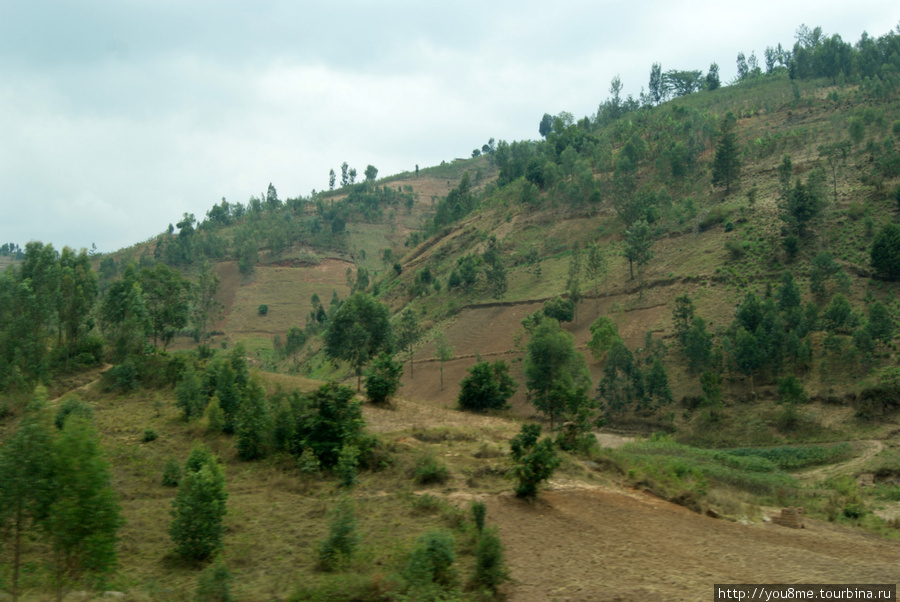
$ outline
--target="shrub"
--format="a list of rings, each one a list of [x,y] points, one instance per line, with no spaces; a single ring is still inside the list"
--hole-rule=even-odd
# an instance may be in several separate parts
[[[516,489],[517,497],[532,498],[536,496],[538,484],[549,478],[561,462],[557,456],[551,439],[538,440],[541,432],[540,424],[523,424],[521,431],[511,441],[511,455],[517,463],[514,469],[518,482]]]
[[[516,383],[509,375],[509,367],[504,360],[498,360],[492,364],[485,361],[479,361],[469,369],[468,374],[460,383],[460,392],[458,398],[459,406],[463,409],[478,412],[505,408],[508,400],[514,393],[516,389]]]
[[[447,467],[432,456],[421,456],[417,461],[414,471],[414,477],[416,482],[423,485],[440,483],[439,484],[445,483],[449,479],[450,473]]]
[[[258,314],[261,316],[266,316],[268,312],[268,306],[264,304],[260,304],[258,308]]]
[[[786,403],[797,404],[806,403],[808,396],[802,384],[796,376],[790,375],[778,379],[778,399],[779,403]]]
[[[299,471],[304,474],[313,474],[318,472],[321,467],[319,460],[310,448],[305,448],[297,459],[297,466]]]
[[[406,568],[405,575],[407,579],[414,588],[426,587],[432,584],[437,584],[445,586],[453,584],[456,579],[456,574],[452,567],[456,559],[454,538],[450,533],[443,531],[433,531],[425,534],[418,539],[412,551]]]
[[[168,487],[178,487],[181,477],[181,466],[174,458],[170,458],[166,462],[163,469],[162,478],[162,485]]]
[[[233,577],[220,555],[216,559],[214,563],[205,569],[198,579],[195,598],[196,602],[233,602],[235,599],[230,590],[230,583]]]
[[[144,431],[142,437],[142,441],[146,443],[146,442],[150,442],[154,441],[158,438],[158,434],[154,429],[147,427]]]
[[[744,243],[734,240],[727,240],[725,243],[725,248],[729,253],[731,260],[738,260],[744,257],[746,250]]]
[[[182,412],[183,417],[186,421],[201,416],[204,410],[207,400],[202,388],[201,381],[192,367],[188,367],[183,374],[181,380],[175,388],[176,401],[176,405]]]
[[[502,544],[495,528],[491,528],[483,532],[478,539],[475,550],[476,567],[473,582],[479,586],[485,587],[492,592],[496,592],[500,585],[510,578],[505,565]]]
[[[137,366],[131,358],[113,367],[107,371],[106,376],[107,381],[111,389],[129,392],[137,389],[139,385],[139,372]]]
[[[66,398],[60,405],[57,411],[54,419],[54,423],[57,429],[62,430],[69,416],[78,416],[92,421],[94,412],[92,407],[78,397],[73,395]]]
[[[318,554],[318,569],[328,572],[332,572],[344,567],[352,560],[359,543],[359,538],[357,532],[357,525],[352,504],[348,499],[342,499],[331,513],[331,521],[329,525],[329,536],[320,543]]]
[[[360,451],[356,446],[350,445],[346,445],[341,449],[335,469],[335,473],[338,477],[342,487],[352,487],[356,482]]]
[[[848,503],[843,509],[842,513],[846,518],[853,519],[860,519],[866,514],[866,510],[863,504],[857,503]]]
[[[403,370],[402,362],[395,361],[391,355],[384,353],[377,358],[366,373],[366,382],[365,386],[367,398],[371,403],[385,403],[393,396],[400,387]]]
[[[225,423],[225,419],[218,396],[214,395],[206,409],[207,425],[206,433],[212,435],[222,433]]]
[[[476,528],[479,534],[483,533],[485,524],[486,510],[485,503],[478,501],[472,503],[471,510]]]

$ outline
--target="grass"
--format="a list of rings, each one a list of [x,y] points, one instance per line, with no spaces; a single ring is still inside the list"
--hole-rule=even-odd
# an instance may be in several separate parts
[[[622,465],[631,480],[640,481],[646,479],[662,484],[662,489],[671,491],[686,487],[704,494],[709,485],[727,486],[771,499],[781,499],[793,495],[799,484],[795,479],[777,467],[775,463],[758,456],[744,456],[732,455],[725,451],[707,450],[680,444],[665,438],[643,442],[630,443],[609,454]]]
[[[173,546],[168,536],[171,502],[177,490],[162,484],[163,468],[170,459],[183,463],[195,443],[204,442],[223,462],[229,496],[224,545],[224,560],[234,575],[233,591],[237,600],[286,599],[301,588],[330,589],[338,579],[314,570],[318,545],[327,535],[328,513],[340,495],[335,477],[300,473],[293,458],[277,456],[258,462],[239,462],[231,437],[206,435],[205,420],[184,423],[169,391],[142,391],[125,397],[92,389],[81,394],[94,410],[105,454],[112,467],[112,485],[119,498],[126,525],[120,530],[119,570],[104,583],[104,589],[128,592],[135,599],[190,600],[203,566],[187,566],[172,555]],[[361,586],[378,582],[400,572],[416,539],[425,532],[441,529],[454,531],[457,542],[457,567],[464,582],[474,571],[474,534],[468,514],[437,496],[419,496],[412,494],[416,478],[447,486],[453,475],[471,472],[476,466],[498,464],[504,460],[478,460],[477,450],[493,443],[494,437],[473,429],[444,427],[415,431],[419,445],[407,448],[394,443],[405,434],[382,436],[394,464],[379,472],[363,472],[353,493],[362,541],[360,551],[349,570]],[[283,375],[263,375],[267,389],[313,388],[320,383]],[[31,596],[42,596],[41,583],[48,581],[41,564],[33,562],[25,582]],[[510,488],[503,476],[484,476],[479,480],[489,490]],[[145,442],[146,430],[157,434],[153,442]],[[26,563],[36,559],[33,547],[27,551]],[[5,564],[7,551],[0,551],[0,563]],[[432,461],[417,464],[421,457]]]

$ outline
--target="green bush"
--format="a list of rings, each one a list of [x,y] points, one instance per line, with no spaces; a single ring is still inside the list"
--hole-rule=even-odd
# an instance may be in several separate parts
[[[456,580],[456,573],[453,567],[456,559],[454,538],[450,533],[443,531],[433,531],[425,534],[418,539],[410,555],[405,572],[405,576],[414,591],[418,588],[426,588],[433,584],[444,586],[452,585]]]
[[[158,433],[154,429],[147,427],[144,431],[142,437],[142,441],[146,443],[146,442],[150,442],[155,441],[158,437]]]
[[[258,308],[258,314],[261,316],[266,316],[268,312],[268,306],[264,304],[260,304]]]
[[[318,569],[327,572],[333,572],[346,567],[352,559],[355,554],[359,544],[359,537],[357,533],[357,524],[352,503],[347,499],[342,499],[331,513],[331,521],[329,525],[329,536],[320,543],[318,553]]]
[[[536,496],[538,484],[549,478],[562,461],[557,456],[552,442],[549,438],[538,442],[541,431],[540,425],[534,424],[523,424],[521,431],[511,441],[511,454],[516,463],[514,471],[518,481],[515,492],[518,497],[532,498]]]
[[[92,407],[74,394],[65,398],[60,405],[57,411],[54,419],[54,423],[57,429],[62,430],[69,416],[76,416],[91,420],[93,419],[94,412]]]
[[[128,392],[136,390],[139,386],[140,380],[140,376],[138,368],[134,361],[130,358],[106,371],[105,377],[109,387],[114,390],[119,390],[123,392]]]
[[[483,533],[485,525],[486,507],[484,503],[479,501],[474,501],[471,506],[471,510],[476,528],[479,534]]]
[[[853,519],[860,519],[866,514],[866,510],[864,505],[860,503],[848,503],[843,509],[842,513],[846,518]]]
[[[162,485],[168,487],[177,487],[179,484],[181,476],[181,468],[179,463],[175,459],[171,458],[166,461],[166,462],[163,468],[162,477]]]
[[[220,554],[214,563],[205,569],[198,579],[195,600],[197,602],[233,602],[235,599],[230,590],[230,583],[233,577]]]
[[[422,485],[437,484],[443,484],[449,479],[450,475],[449,469],[442,463],[432,456],[421,456],[416,462],[414,473],[414,478],[416,482]]]
[[[345,445],[341,450],[334,471],[339,480],[342,487],[351,487],[356,484],[360,452],[356,446],[350,445]]]
[[[502,544],[495,528],[491,528],[481,533],[476,544],[475,551],[476,568],[473,578],[474,584],[487,588],[490,592],[495,593],[499,587],[510,578],[505,563]]]

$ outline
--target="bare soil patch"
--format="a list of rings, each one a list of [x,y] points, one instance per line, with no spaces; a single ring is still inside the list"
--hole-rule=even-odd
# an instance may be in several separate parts
[[[488,522],[499,526],[513,580],[509,600],[525,602],[551,600],[710,600],[714,583],[896,583],[900,577],[900,544],[819,521],[807,520],[805,530],[788,529],[769,523],[744,525],[702,516],[644,493],[595,489],[545,491],[532,505],[507,495],[487,499]]]

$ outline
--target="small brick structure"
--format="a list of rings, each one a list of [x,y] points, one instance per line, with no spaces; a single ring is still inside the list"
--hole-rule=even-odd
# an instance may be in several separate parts
[[[771,517],[772,522],[779,525],[791,528],[800,529],[804,528],[803,519],[803,508],[788,507],[782,509],[780,515],[775,515]]]

